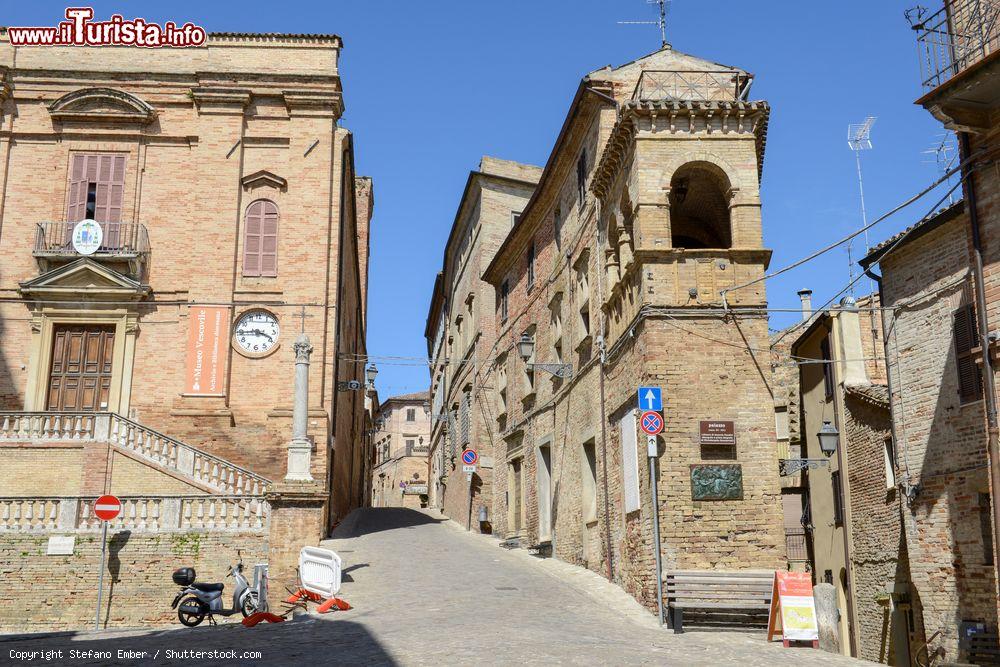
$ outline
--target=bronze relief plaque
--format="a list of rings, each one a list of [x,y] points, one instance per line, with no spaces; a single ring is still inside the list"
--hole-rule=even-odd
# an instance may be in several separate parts
[[[740,464],[696,464],[691,466],[690,477],[691,475],[692,500],[696,501],[707,500],[743,500],[742,468]]]

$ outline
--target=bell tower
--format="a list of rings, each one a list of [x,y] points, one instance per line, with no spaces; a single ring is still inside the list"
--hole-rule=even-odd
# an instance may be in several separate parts
[[[668,47],[621,67],[592,72],[590,81],[612,91],[619,107],[591,186],[600,201],[598,228],[604,283],[602,308],[609,356],[607,377],[622,384],[622,401],[637,384],[663,387],[665,422],[656,460],[660,496],[663,500],[661,546],[666,568],[721,569],[784,568],[785,560],[770,363],[766,296],[763,281],[746,288],[732,289],[765,275],[771,252],[763,247],[759,186],[770,105],[749,99],[752,74],[675,51]],[[705,424],[720,425],[733,436],[715,440],[705,436]]]

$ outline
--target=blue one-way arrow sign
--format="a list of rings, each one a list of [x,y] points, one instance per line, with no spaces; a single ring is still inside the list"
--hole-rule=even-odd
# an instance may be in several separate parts
[[[641,387],[638,388],[638,404],[641,410],[646,411],[662,411],[662,393],[660,387]]]

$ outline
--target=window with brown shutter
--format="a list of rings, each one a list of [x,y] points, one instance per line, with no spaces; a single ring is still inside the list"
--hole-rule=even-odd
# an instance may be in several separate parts
[[[965,403],[982,399],[982,377],[981,370],[972,352],[973,348],[977,347],[978,331],[974,305],[970,303],[961,307],[953,315],[953,328],[960,400]]]
[[[244,249],[243,276],[252,277],[277,277],[277,239],[278,209],[274,202],[267,200],[257,200],[250,204],[246,211],[244,227]]]
[[[66,242],[69,242],[73,225],[83,219],[91,219],[101,223],[104,230],[104,247],[117,247],[119,240],[125,182],[126,155],[118,153],[72,153],[70,163],[66,218],[67,226]]]

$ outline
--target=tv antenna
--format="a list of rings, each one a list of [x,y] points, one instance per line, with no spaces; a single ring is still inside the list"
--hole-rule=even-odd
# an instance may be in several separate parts
[[[944,176],[947,172],[955,166],[958,156],[957,145],[955,136],[953,132],[945,132],[938,136],[941,138],[933,145],[921,153],[929,157],[921,161],[926,164],[935,163],[940,176]],[[954,203],[954,191],[948,195],[950,205]]]
[[[654,21],[618,21],[617,23],[621,25],[656,25],[659,29],[661,37],[661,47],[667,47],[668,43],[666,39],[666,16],[669,6],[670,0],[646,0],[646,3],[651,5],[655,4],[659,6],[659,13],[658,20]]]
[[[872,148],[870,137],[871,130],[877,118],[873,116],[869,116],[861,123],[848,125],[848,144],[851,150],[855,152],[860,198],[860,203],[863,226],[865,230],[865,237],[866,255],[870,250],[869,236],[867,228],[867,218],[864,197],[863,182],[861,162],[861,152]],[[854,283],[854,273],[852,255],[853,238],[847,245],[850,281]],[[850,292],[854,295],[853,284]],[[874,285],[870,287],[874,292]]]

